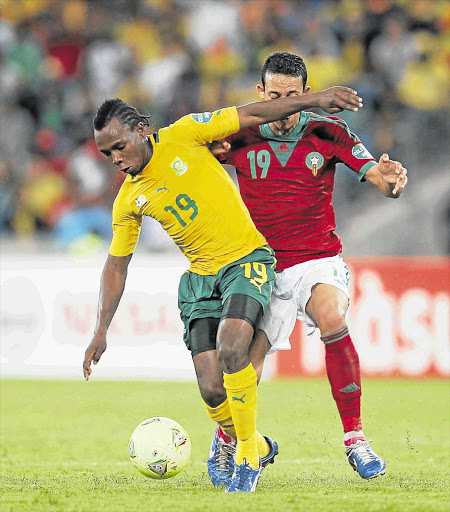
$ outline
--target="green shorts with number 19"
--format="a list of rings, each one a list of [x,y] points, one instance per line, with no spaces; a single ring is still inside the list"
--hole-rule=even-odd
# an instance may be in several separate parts
[[[224,267],[215,275],[201,275],[187,271],[183,274],[180,281],[178,295],[178,302],[181,318],[185,327],[184,341],[189,349],[189,328],[192,321],[201,318],[220,318],[222,314],[222,306],[228,297],[233,294],[242,294],[250,296],[260,302],[264,311],[269,304],[275,279],[275,272],[276,260],[273,251],[268,245],[257,249],[248,255]]]

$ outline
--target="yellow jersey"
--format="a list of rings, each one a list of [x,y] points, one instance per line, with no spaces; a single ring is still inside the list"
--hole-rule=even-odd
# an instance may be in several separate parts
[[[213,112],[187,115],[168,127],[161,129],[150,137],[153,148],[152,159],[138,176],[127,176],[115,200],[113,210],[113,237],[109,253],[114,256],[126,256],[133,253],[138,240],[143,216],[150,216],[160,223],[191,263],[190,271],[203,275],[215,275],[222,267],[249,254],[257,248],[267,244],[265,239],[256,228],[241,197],[237,188],[227,173],[206,146],[207,142],[223,138],[239,130],[239,118],[235,106]]]

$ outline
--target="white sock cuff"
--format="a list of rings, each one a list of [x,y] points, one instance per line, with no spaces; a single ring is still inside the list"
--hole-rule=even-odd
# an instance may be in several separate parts
[[[366,439],[362,430],[359,431],[352,431],[344,433],[344,442],[354,438],[361,438]]]

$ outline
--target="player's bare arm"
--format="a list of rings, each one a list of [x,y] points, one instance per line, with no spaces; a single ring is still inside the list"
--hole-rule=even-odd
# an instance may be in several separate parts
[[[92,371],[91,367],[91,363],[97,364],[101,356],[106,349],[107,345],[106,338],[107,331],[116,311],[125,287],[128,266],[133,254],[123,257],[113,256],[109,254],[102,274],[97,315],[97,322],[95,328],[94,335],[85,353],[85,357],[83,365],[84,380],[88,380]]]
[[[320,108],[330,114],[337,113],[345,110],[356,111],[363,106],[362,100],[354,90],[346,87],[336,86],[323,91],[301,95],[285,97],[276,99],[252,103],[238,107],[237,110],[239,115],[240,127],[242,129],[283,119],[300,111],[316,107]]]
[[[407,169],[403,167],[400,162],[390,160],[388,154],[384,153],[380,158],[379,162],[368,170],[365,176],[365,179],[370,182],[383,193],[386,197],[397,198],[400,196],[408,181],[407,174]]]

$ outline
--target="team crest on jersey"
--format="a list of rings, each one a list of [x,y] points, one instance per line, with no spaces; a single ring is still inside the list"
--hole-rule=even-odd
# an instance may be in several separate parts
[[[360,159],[370,159],[373,157],[372,156],[362,143],[357,143],[352,149],[352,155],[357,158]]]
[[[186,172],[188,168],[188,164],[182,161],[179,157],[175,157],[175,159],[170,164],[172,168],[178,176],[182,175]]]
[[[141,208],[147,201],[146,195],[142,194],[135,200],[136,207]]]
[[[313,176],[317,176],[317,174],[320,169],[324,164],[324,159],[322,155],[320,153],[316,152],[312,152],[307,155],[306,160],[306,164],[312,171]]]
[[[209,112],[205,112],[203,113],[191,114],[192,119],[198,123],[207,123],[212,120],[213,114],[214,113]]]

